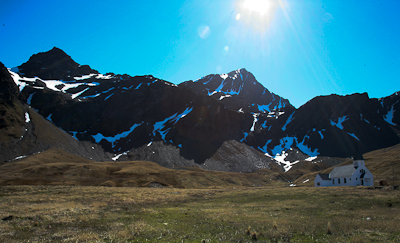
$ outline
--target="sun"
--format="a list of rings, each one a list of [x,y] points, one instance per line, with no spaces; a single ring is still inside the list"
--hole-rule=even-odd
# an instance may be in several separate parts
[[[243,23],[250,31],[250,29],[260,33],[264,33],[268,30],[270,25],[274,19],[276,11],[283,6],[284,0],[237,0],[236,5],[237,13],[235,18],[238,23]]]
[[[270,5],[270,1],[268,0],[246,0],[243,2],[243,6],[245,10],[246,9],[250,11],[253,11],[261,15],[265,15],[269,11]]]

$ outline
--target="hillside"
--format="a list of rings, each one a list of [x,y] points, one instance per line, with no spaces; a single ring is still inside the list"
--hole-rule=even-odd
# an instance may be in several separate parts
[[[199,188],[222,187],[246,187],[295,184],[297,186],[314,186],[314,180],[317,173],[328,173],[337,165],[345,165],[353,163],[351,159],[329,158],[320,158],[322,161],[301,161],[294,165],[292,169],[284,173],[279,166],[272,165],[270,169],[261,169],[251,173],[239,173],[204,170],[196,166],[171,169],[161,166],[156,163],[147,161],[132,161],[98,162],[75,155],[58,148],[53,148],[44,152],[5,163],[0,166],[0,185],[66,185],[126,187],[128,186],[143,187]],[[379,150],[364,154],[366,166],[374,174],[375,185],[379,185],[379,181],[383,180],[392,185],[393,169],[395,174],[395,182],[397,186],[400,181],[399,175],[400,171],[400,144],[392,147]]]
[[[253,173],[237,173],[227,172],[207,171],[197,167],[184,167],[176,169],[169,169],[161,166],[153,162],[143,161],[99,162],[83,158],[69,153],[61,149],[52,148],[44,152],[27,157],[19,160],[6,163],[0,166],[0,185],[69,185],[92,186],[112,186],[159,187],[188,188],[222,187],[247,186],[259,186],[271,184],[271,180],[277,181],[276,176],[280,170],[277,166],[270,170],[264,170]]]

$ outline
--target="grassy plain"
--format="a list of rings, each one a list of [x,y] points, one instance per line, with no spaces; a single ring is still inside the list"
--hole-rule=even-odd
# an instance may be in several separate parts
[[[0,242],[199,242],[358,242],[400,242],[400,191],[388,188],[372,189],[361,187],[320,188],[272,186],[262,187],[240,187],[197,189],[120,187],[50,186],[0,186],[0,217],[5,220],[0,220]]]

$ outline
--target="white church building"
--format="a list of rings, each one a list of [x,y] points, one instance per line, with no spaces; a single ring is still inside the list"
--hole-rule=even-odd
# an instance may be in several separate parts
[[[353,165],[348,165],[336,167],[332,170],[330,174],[317,174],[315,181],[315,187],[338,186],[372,186],[374,185],[372,173],[365,167],[365,162],[361,155],[354,158]]]

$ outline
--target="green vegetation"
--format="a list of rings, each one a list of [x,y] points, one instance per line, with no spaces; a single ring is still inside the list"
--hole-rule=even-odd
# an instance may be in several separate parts
[[[0,217],[9,219],[0,221],[0,242],[165,242],[318,242],[398,242],[400,238],[400,190],[382,189],[373,189],[362,187],[321,188],[299,187],[244,187],[216,189],[137,188],[119,187],[30,186],[1,186],[0,191]]]

